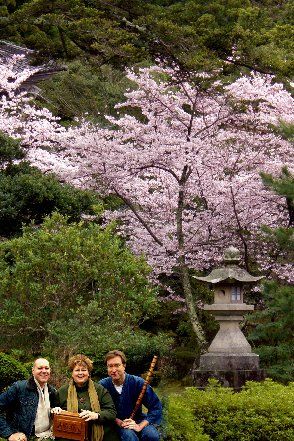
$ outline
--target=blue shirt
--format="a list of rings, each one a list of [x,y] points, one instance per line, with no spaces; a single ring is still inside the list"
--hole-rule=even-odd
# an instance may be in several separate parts
[[[113,384],[111,377],[103,378],[100,382],[109,392],[114,402],[117,412],[117,418],[123,420],[130,417],[131,414],[135,407],[138,398],[144,384],[144,380],[140,377],[128,374],[126,373],[121,395],[118,393]],[[151,387],[148,385],[144,395],[142,403],[148,410],[147,414],[142,413],[142,406],[140,406],[134,417],[135,422],[139,424],[142,420],[146,420],[151,424],[160,424],[162,417],[162,406],[159,399]]]

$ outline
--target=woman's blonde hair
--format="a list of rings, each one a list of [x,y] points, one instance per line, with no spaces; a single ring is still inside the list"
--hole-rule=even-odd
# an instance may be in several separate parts
[[[91,372],[93,368],[93,362],[86,356],[82,354],[78,354],[71,357],[68,362],[68,366],[71,371],[78,365],[81,365],[87,367],[88,371]]]

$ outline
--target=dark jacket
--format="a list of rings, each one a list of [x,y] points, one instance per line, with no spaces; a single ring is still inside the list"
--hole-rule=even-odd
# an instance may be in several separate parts
[[[39,401],[39,397],[36,384],[33,377],[28,380],[22,380],[14,383],[4,392],[0,396],[0,437],[7,438],[12,434],[18,432],[23,432],[28,437],[34,434],[34,425]],[[51,407],[55,406],[56,391],[52,386],[48,385],[49,398]]]
[[[117,418],[124,420],[124,419],[129,418],[135,407],[138,398],[144,384],[144,380],[140,377],[132,375],[126,373],[125,380],[123,384],[122,393],[120,394],[117,392],[110,376],[99,381],[109,392],[112,397],[114,403],[117,411]],[[142,403],[148,411],[147,414],[142,412],[142,406],[140,406],[133,419],[138,423],[146,419],[151,424],[155,425],[160,424],[162,416],[162,404],[150,385],[148,385],[142,401]]]
[[[100,416],[98,420],[93,423],[96,424],[102,424],[104,429],[104,434],[103,441],[118,441],[119,439],[117,432],[116,426],[114,422],[116,417],[116,412],[114,404],[110,395],[108,391],[104,387],[97,383],[94,383],[95,387],[97,393],[100,406]],[[81,388],[76,387],[79,405],[79,412],[83,409],[87,410],[91,410],[91,407],[87,390],[88,390],[88,384]],[[67,401],[68,389],[69,385],[63,385],[57,392],[57,406],[60,406],[62,409],[67,410]],[[80,396],[84,399],[82,405],[80,402]]]

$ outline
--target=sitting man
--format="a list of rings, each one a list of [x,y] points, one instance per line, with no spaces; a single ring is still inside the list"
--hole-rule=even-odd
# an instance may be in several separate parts
[[[50,377],[50,369],[49,362],[45,359],[40,358],[35,360],[32,369],[32,375],[29,380],[21,380],[16,382],[0,395],[0,437],[6,438],[9,441],[27,441],[29,437],[36,437],[40,439],[48,438],[52,437],[50,415],[50,407],[54,406],[55,398],[55,389],[47,384]]]
[[[116,424],[117,424],[121,440],[124,441],[135,441],[139,440],[146,441],[158,441],[160,437],[158,432],[154,425],[160,424],[162,416],[162,406],[157,396],[151,387],[148,384],[142,403],[148,410],[147,414],[142,413],[142,406],[140,406],[133,419],[129,418],[135,408],[136,402],[144,384],[144,380],[142,378],[125,373],[126,361],[126,357],[122,351],[114,350],[107,353],[105,357],[109,377],[102,379],[100,382],[109,392],[114,402],[117,412]]]

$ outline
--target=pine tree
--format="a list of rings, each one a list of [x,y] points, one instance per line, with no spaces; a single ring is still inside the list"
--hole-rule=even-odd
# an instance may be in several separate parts
[[[267,373],[276,380],[284,382],[293,381],[294,373],[294,347],[293,343],[294,331],[294,287],[290,283],[294,281],[291,277],[288,278],[289,284],[281,276],[279,280],[279,271],[276,272],[276,280],[265,283],[263,295],[263,302],[260,306],[260,310],[249,317],[249,320],[255,327],[249,338],[256,346],[256,351],[260,356],[262,366],[266,368]],[[292,274],[292,265],[294,258],[294,177],[285,166],[279,178],[275,178],[269,174],[262,174],[263,182],[270,188],[285,199],[288,210],[288,226],[274,229],[265,228],[266,238],[272,249],[275,248],[277,256],[277,262],[289,267],[289,274]],[[294,126],[289,125],[281,128],[288,139],[293,138],[293,130]]]

